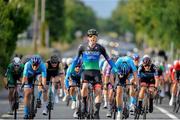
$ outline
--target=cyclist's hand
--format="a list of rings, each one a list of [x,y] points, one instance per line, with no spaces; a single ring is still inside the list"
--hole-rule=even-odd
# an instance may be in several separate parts
[[[4,86],[6,90],[7,88],[8,90],[8,84],[7,84]]]
[[[24,91],[23,90],[25,84],[23,83],[20,88],[20,91]]]

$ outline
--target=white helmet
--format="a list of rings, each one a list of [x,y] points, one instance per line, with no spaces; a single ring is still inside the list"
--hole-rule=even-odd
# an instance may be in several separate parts
[[[66,60],[67,65],[70,65],[72,63],[73,59],[71,58],[67,58],[67,62]]]
[[[18,57],[14,57],[12,61],[13,65],[15,66],[19,66],[21,63],[21,59]]]
[[[68,58],[62,58],[62,62],[63,64],[66,63],[67,59]]]
[[[142,57],[145,58],[147,57],[150,58],[150,56],[146,54]]]

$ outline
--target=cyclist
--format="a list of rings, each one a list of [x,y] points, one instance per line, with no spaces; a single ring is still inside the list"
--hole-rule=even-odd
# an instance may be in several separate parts
[[[51,79],[52,81],[52,91],[55,102],[56,103],[60,102],[59,101],[59,99],[57,93],[58,86],[57,82],[58,83],[60,78],[59,73],[62,73],[63,71],[62,65],[60,61],[58,56],[57,55],[53,55],[50,57],[51,58],[47,60],[45,64],[46,64],[47,73],[46,82],[47,80],[47,85],[49,85]],[[61,84],[62,86],[65,84]]]
[[[130,96],[130,112],[134,112],[136,104],[137,99],[136,96],[137,93],[135,93],[135,90],[133,85],[130,86],[130,92],[129,90],[130,94],[129,92]],[[139,64],[140,58],[138,54],[136,54],[136,53],[132,55],[132,57],[134,64],[137,70],[139,66]],[[136,81],[135,80],[133,76],[133,74],[130,74],[130,76],[128,78],[131,84],[132,84]]]
[[[73,60],[70,56],[68,59],[67,57],[66,64],[67,65],[66,68],[67,70],[71,64]],[[68,90],[65,88],[64,87],[65,95],[62,101],[65,101],[63,102],[67,101],[67,100],[69,96],[68,94]],[[65,74],[66,76],[67,71],[66,69]],[[64,81],[65,83],[65,80]]]
[[[152,113],[153,111],[153,101],[154,93],[157,88],[158,84],[158,75],[156,67],[151,61],[151,58],[147,55],[143,57],[142,62],[142,63],[138,69],[138,76],[141,82],[140,81],[140,86],[141,86],[138,98],[138,108],[140,113],[142,109],[143,100],[145,91],[148,86],[150,92],[149,105],[150,103],[149,108],[149,112]]]
[[[101,104],[101,83],[102,85],[101,79],[101,75],[99,65],[100,54],[101,56],[101,53],[112,67],[114,69],[115,67],[116,71],[117,71],[116,67],[113,61],[108,56],[104,47],[97,43],[98,32],[94,29],[90,29],[87,31],[87,35],[88,43],[81,44],[79,48],[77,57],[74,61],[72,65],[71,70],[73,70],[80,56],[82,56],[83,68],[84,69],[82,73],[82,94],[83,99],[82,110],[83,113],[86,113],[87,100],[88,92],[88,84],[89,82],[93,84],[95,92],[96,97],[95,100],[95,110],[94,115],[95,119],[99,119],[99,112]]]
[[[8,88],[9,92],[8,97],[9,99],[10,111],[8,112],[11,116],[13,114],[13,110],[14,98],[15,100],[14,96],[14,92],[17,86],[15,85],[17,85],[17,81],[21,82],[23,72],[24,66],[21,62],[20,58],[18,57],[14,57],[12,61],[8,66],[7,71],[5,76],[7,77],[7,83],[5,87]],[[20,93],[20,92],[21,91],[17,92]],[[21,95],[20,97],[22,97]]]
[[[169,104],[171,106],[172,106],[174,101],[175,101],[177,92],[177,88],[179,88],[177,86],[180,79],[180,60],[175,60],[173,66],[172,73],[171,71],[172,83],[173,83],[172,88],[171,98]]]
[[[117,76],[115,81],[116,95],[116,99],[117,105],[116,103],[117,109],[117,119],[120,119],[121,118],[121,114],[123,102],[123,96],[122,98],[123,93],[123,89],[122,87],[127,83],[129,75],[132,74],[133,74],[134,80],[135,80],[134,84],[135,83],[139,82],[137,80],[137,71],[136,67],[133,62],[133,61],[130,57],[126,56],[122,57],[119,57],[117,61],[116,60],[116,65],[118,69],[118,74],[119,72],[118,78]]]
[[[77,118],[78,117],[77,112],[78,112],[76,108],[79,106],[76,106],[76,93],[77,95],[76,91],[76,87],[71,87],[69,86],[78,85],[76,86],[80,87],[80,82],[82,70],[81,64],[82,64],[81,60],[79,60],[73,71],[70,71],[70,67],[68,68],[67,73],[65,79],[65,84],[66,88],[69,92],[72,102],[71,107],[71,109],[74,109],[72,110],[76,109],[73,115],[74,118]]]
[[[165,81],[164,81],[164,68],[161,62],[161,63],[158,61],[155,62],[155,65],[157,70],[158,76],[157,76],[159,80],[159,87],[160,87],[161,93],[159,94],[160,95],[160,98],[161,99],[160,102],[161,102],[165,95]],[[161,103],[160,104],[161,104]]]
[[[23,84],[22,87],[24,87],[24,119],[28,119],[29,117],[29,111],[28,106],[29,100],[29,96],[32,92],[32,85],[34,78],[38,76],[40,73],[42,76],[42,83],[44,87],[44,91],[48,90],[47,89],[46,84],[46,67],[43,61],[42,61],[40,56],[38,55],[34,55],[30,58],[32,59],[26,63],[24,67],[22,83]],[[46,109],[47,103],[47,98],[44,94],[43,99],[44,97],[44,108],[43,113],[47,113],[47,107]]]

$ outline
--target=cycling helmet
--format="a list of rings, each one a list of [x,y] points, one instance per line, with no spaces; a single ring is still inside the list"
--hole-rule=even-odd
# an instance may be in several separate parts
[[[77,67],[81,67],[82,63],[82,60],[80,59],[78,59],[76,66]]]
[[[33,55],[31,58],[31,63],[36,66],[38,66],[41,62],[41,57],[38,55]]]
[[[13,66],[20,66],[21,62],[21,59],[18,57],[14,57],[12,61]]]
[[[53,63],[58,63],[59,59],[57,55],[52,55],[50,59],[50,62]]]
[[[143,64],[146,65],[150,65],[151,63],[151,58],[148,56],[144,57],[143,58]]]
[[[62,58],[62,63],[65,64],[67,59],[68,58]]]
[[[71,58],[67,58],[67,62],[66,60],[67,65],[70,65],[72,63],[73,59]]]
[[[87,32],[87,36],[91,35],[95,35],[98,36],[98,32],[94,29],[89,29]]]
[[[120,74],[125,75],[127,75],[129,73],[130,69],[130,66],[126,63],[128,62],[123,62],[120,67],[120,72],[119,70]]]
[[[155,66],[159,67],[160,66],[160,62],[159,61],[155,61],[154,65],[155,63]]]
[[[180,69],[180,61],[176,60],[175,60],[173,65],[174,67],[174,69]]]
[[[132,60],[139,60],[139,58],[140,58],[138,54],[133,54],[132,58],[134,59]]]

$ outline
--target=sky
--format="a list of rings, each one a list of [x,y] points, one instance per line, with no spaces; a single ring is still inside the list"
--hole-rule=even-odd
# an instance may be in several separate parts
[[[95,12],[98,17],[106,18],[110,17],[112,12],[116,7],[118,3],[119,0],[80,0],[82,1],[88,6],[92,7],[92,8]]]

